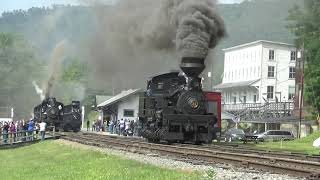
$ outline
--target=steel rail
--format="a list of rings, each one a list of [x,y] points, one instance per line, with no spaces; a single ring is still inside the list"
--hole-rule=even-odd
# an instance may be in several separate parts
[[[172,145],[178,146],[200,148],[212,150],[219,150],[229,152],[249,154],[255,154],[260,156],[264,156],[278,158],[285,158],[299,160],[318,162],[320,162],[320,155],[313,155],[301,153],[297,153],[281,151],[269,150],[261,150],[248,147],[245,147],[241,145],[235,144],[216,144],[202,145],[184,144],[180,144],[176,143]],[[119,136],[103,135],[98,134],[94,133],[83,133],[84,135],[89,136],[98,137],[111,138],[130,139],[131,141],[146,142],[145,139],[134,137]]]
[[[155,153],[163,155],[169,155],[180,158],[207,162],[208,163],[225,163],[246,168],[251,168],[278,173],[282,173],[302,177],[320,177],[320,162],[315,162],[305,161],[283,158],[279,158],[255,155],[253,154],[247,154],[222,151],[191,147],[184,147],[172,145],[157,144],[144,142],[123,138],[114,138],[97,136],[76,134],[78,135],[68,135],[60,138],[72,141],[93,146],[108,147],[140,153]]]

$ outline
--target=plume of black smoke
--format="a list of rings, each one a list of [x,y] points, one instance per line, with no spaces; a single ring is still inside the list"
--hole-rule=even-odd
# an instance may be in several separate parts
[[[173,12],[171,16],[171,20],[174,21],[177,28],[176,39],[176,47],[179,52],[181,57],[191,57],[206,58],[210,49],[215,47],[221,38],[225,36],[225,29],[223,21],[219,15],[216,12],[214,8],[215,6],[215,1],[211,0],[168,0],[165,9],[167,9],[168,13]]]
[[[91,42],[88,57],[93,68],[94,75],[93,78],[97,81],[99,85],[103,85],[107,82],[113,82],[113,86],[120,89],[125,88],[141,87],[145,81],[142,81],[152,75],[173,69],[178,69],[178,65],[181,57],[199,57],[203,58],[207,57],[209,49],[214,47],[225,33],[223,20],[217,14],[215,10],[215,1],[211,0],[163,0],[159,1],[141,0],[120,0],[115,6],[101,6],[93,4],[97,19],[97,31]]]
[[[52,53],[49,65],[49,78],[46,84],[45,91],[45,98],[52,97],[53,95],[53,91],[57,84],[59,74],[61,67],[61,63],[65,53],[65,49],[66,41],[64,40],[62,41],[60,41],[55,47]]]

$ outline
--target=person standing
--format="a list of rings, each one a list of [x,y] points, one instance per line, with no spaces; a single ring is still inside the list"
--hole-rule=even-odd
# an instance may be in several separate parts
[[[136,119],[133,124],[133,128],[134,136],[138,136],[138,119]]]
[[[22,121],[23,125],[23,136],[22,134],[23,138],[23,141],[26,141],[27,139],[28,125],[23,119],[23,123]]]
[[[8,137],[9,125],[6,121],[3,126],[3,139],[4,143],[7,143]]]
[[[91,121],[87,120],[87,131],[91,130],[90,129],[90,122]]]
[[[30,119],[29,123],[28,124],[28,137],[29,135],[28,139],[32,141],[33,141],[33,137],[34,125],[35,125],[33,119]]]
[[[141,119],[137,119],[138,123],[137,121],[137,136],[140,137],[141,137],[141,134],[143,126]]]
[[[20,137],[24,134],[22,134],[23,128],[22,120],[19,120],[18,122],[17,129],[17,133],[18,137]]]
[[[92,126],[92,131],[95,131],[95,123],[97,122],[93,121]]]
[[[41,140],[42,142],[45,138],[45,136],[46,124],[43,120],[39,125]]]
[[[35,135],[36,139],[38,139],[39,127],[40,129],[39,124],[38,122],[35,122],[35,126],[36,136]]]
[[[127,136],[129,135],[130,124],[130,120],[127,119],[125,122],[125,131],[124,135]]]
[[[111,134],[113,134],[114,121],[112,121],[114,120],[110,121],[109,128],[110,135]]]
[[[122,118],[119,123],[120,129],[120,135],[124,135],[125,126],[125,122]]]
[[[10,125],[10,129],[9,127],[11,142],[13,139],[13,142],[16,142],[16,126],[14,122],[12,121]]]
[[[4,122],[0,122],[0,135],[2,135],[3,123]]]

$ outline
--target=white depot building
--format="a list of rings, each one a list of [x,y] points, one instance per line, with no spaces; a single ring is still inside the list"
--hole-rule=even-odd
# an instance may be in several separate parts
[[[225,56],[224,59],[224,70],[222,83],[213,88],[222,91],[223,101],[224,104],[259,103],[272,102],[285,102],[292,101],[295,93],[295,71],[296,49],[294,45],[279,42],[275,42],[262,40],[257,41],[232,47],[224,49]]]
[[[119,120],[123,119],[132,121],[131,120],[135,121],[138,117],[139,105],[139,99],[140,95],[138,94],[143,91],[140,89],[129,89],[118,94],[97,105],[98,109],[100,109],[101,115],[104,119],[115,120]]]

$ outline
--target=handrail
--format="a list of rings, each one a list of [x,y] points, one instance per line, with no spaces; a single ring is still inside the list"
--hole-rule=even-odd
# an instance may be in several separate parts
[[[9,132],[3,133],[5,132],[1,131],[0,136],[0,145],[11,144],[23,142],[30,142],[35,141],[41,139],[40,130],[34,130],[30,131],[26,130],[21,130],[23,131],[18,131],[11,133],[13,132]],[[46,136],[50,135],[54,137],[55,135],[55,127],[53,126],[48,126],[46,132],[45,130],[45,134]],[[52,131],[49,130],[53,129],[52,130]]]

